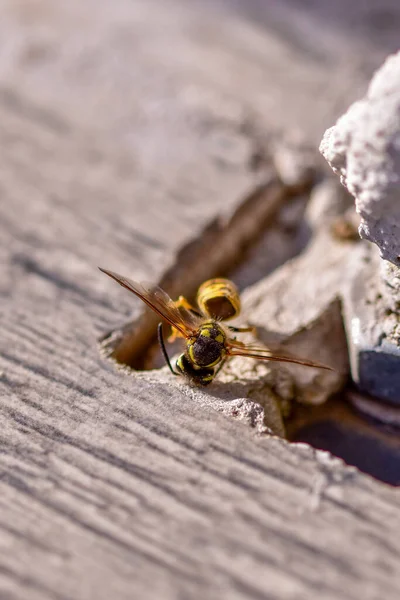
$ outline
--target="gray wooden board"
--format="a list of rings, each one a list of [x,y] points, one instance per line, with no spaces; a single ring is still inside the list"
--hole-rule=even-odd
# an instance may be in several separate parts
[[[191,108],[183,116],[171,92],[170,113],[184,129],[187,143],[158,145],[167,130],[159,131],[163,118],[146,121],[145,134],[119,147],[119,136],[133,112],[126,110],[132,96],[109,86],[111,100],[120,98],[121,107],[106,120],[108,102],[96,111],[94,99],[103,98],[101,70],[93,83],[86,77],[84,66],[103,57],[96,64],[114,65],[104,40],[111,39],[114,3],[62,3],[66,7],[86,7],[64,21],[59,2],[3,2],[2,39],[14,41],[2,63],[2,91],[0,95],[0,597],[7,600],[165,598],[398,598],[399,490],[381,484],[319,451],[256,433],[250,419],[230,419],[212,409],[216,388],[200,393],[162,371],[128,377],[99,356],[95,341],[103,333],[132,314],[133,300],[96,270],[97,263],[110,267],[128,265],[128,275],[156,279],[173,261],[177,251],[223,209],[234,207],[260,175],[252,170],[253,141],[242,143],[241,99],[230,118],[229,132],[238,132],[237,147],[229,166],[212,152],[194,153],[202,127],[188,125]],[[55,14],[68,37],[89,30],[104,32],[103,41],[90,46],[79,80],[62,60],[69,53],[55,42],[60,31],[52,20]],[[220,73],[233,62],[214,62],[204,38],[192,38],[205,50],[201,78],[183,64],[183,71],[213,91]],[[164,161],[158,172],[141,144],[149,135]],[[140,16],[144,3],[135,3],[135,18],[143,23],[160,23],[174,3],[163,3],[159,21]],[[220,139],[219,118],[212,120],[209,139]],[[185,29],[178,57],[186,61],[184,41],[194,29]],[[200,12],[183,14],[197,29]],[[192,149],[191,169],[182,170],[188,147]],[[171,11],[168,21],[171,27],[181,8]],[[245,85],[256,88],[262,72]],[[129,2],[115,3],[125,16]],[[90,88],[93,103],[86,104],[84,92]],[[236,32],[239,53],[243,33]],[[125,114],[127,120],[118,123],[115,115]],[[212,81],[207,79],[210,65],[214,65]],[[185,212],[176,197],[185,198]]]
[[[79,179],[79,145],[46,130],[3,110],[1,123],[4,138],[9,131],[8,144],[2,144],[2,182],[1,227],[3,273],[1,280],[1,444],[2,448],[0,566],[2,598],[121,598],[144,597],[182,598],[215,597],[246,598],[370,598],[398,596],[399,515],[398,490],[381,485],[323,454],[302,445],[290,446],[280,439],[254,435],[253,430],[206,407],[212,388],[202,395],[164,373],[127,377],[97,355],[96,340],[104,328],[130,311],[130,296],[112,287],[94,267],[104,252],[105,237],[113,261],[144,260],[146,243],[140,256],[125,244],[119,233],[130,221],[130,205],[117,193],[111,223],[105,202],[79,181],[83,202],[77,193],[62,201],[63,186]],[[55,166],[62,164],[63,151],[68,160],[63,179]]]
[[[258,123],[254,133],[268,132],[272,123],[279,129],[293,127],[306,132],[317,146],[323,133],[354,99],[362,95],[373,72],[389,52],[397,49],[396,25],[400,16],[397,0],[385,0],[380,6],[382,13],[380,28],[375,0],[357,0],[350,5],[341,1],[340,10],[332,11],[330,1],[304,6],[287,0],[280,2],[241,1],[133,0],[85,0],[77,3],[60,0],[1,0],[0,36],[9,51],[2,54],[0,61],[3,87],[10,86],[40,105],[54,106],[70,121],[87,130],[103,134],[110,144],[129,151],[143,168],[154,171],[155,161],[160,171],[174,169],[173,157],[186,144],[185,170],[180,160],[178,175],[187,181],[196,165],[199,152],[209,152],[231,167],[247,152],[247,142],[232,134],[230,123],[248,128],[248,113],[256,115]],[[195,148],[185,133],[184,121],[175,109],[178,103],[183,114],[203,128],[204,137]],[[215,131],[209,124],[217,120],[225,127]]]

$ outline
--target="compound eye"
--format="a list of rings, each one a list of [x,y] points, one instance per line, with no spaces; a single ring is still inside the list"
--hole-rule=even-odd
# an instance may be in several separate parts
[[[185,355],[181,354],[178,358],[176,362],[176,367],[177,371],[181,374],[185,374],[189,367],[188,362]]]

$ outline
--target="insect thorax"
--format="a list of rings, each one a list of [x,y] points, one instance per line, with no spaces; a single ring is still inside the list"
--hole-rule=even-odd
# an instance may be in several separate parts
[[[218,364],[226,355],[226,335],[224,330],[216,321],[210,321],[201,325],[195,337],[189,340],[187,346],[187,356],[191,363],[195,366],[203,368],[211,368]]]

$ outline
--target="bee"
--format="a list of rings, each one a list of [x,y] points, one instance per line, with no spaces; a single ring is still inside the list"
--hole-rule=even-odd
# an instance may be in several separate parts
[[[254,328],[238,328],[224,325],[221,321],[231,319],[240,312],[240,300],[238,292],[233,283],[225,279],[215,279],[207,281],[199,288],[197,296],[199,311],[193,308],[182,295],[175,303],[161,287],[143,283],[139,283],[111,271],[100,268],[100,270],[137,296],[175,330],[178,336],[185,339],[186,349],[178,358],[174,369],[166,352],[161,321],[158,326],[158,338],[164,358],[171,372],[175,375],[182,375],[195,384],[205,386],[211,383],[229,358],[237,356],[249,357],[254,359],[294,363],[306,366],[331,370],[328,366],[294,357],[274,355],[268,348],[256,343],[244,343],[233,338],[232,333],[250,331]]]

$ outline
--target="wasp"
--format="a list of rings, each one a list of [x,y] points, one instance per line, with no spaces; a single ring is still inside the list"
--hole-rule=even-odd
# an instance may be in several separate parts
[[[200,317],[204,316],[219,321],[224,321],[229,320],[239,315],[241,310],[241,303],[238,290],[234,283],[227,279],[223,278],[213,278],[203,283],[198,289],[196,297],[196,302],[198,309],[189,304],[185,297],[180,296],[174,304],[178,307],[184,307]],[[168,339],[172,343],[176,337],[182,337],[178,330],[173,327],[172,332]],[[232,331],[253,331],[253,327],[247,328],[242,328],[228,327]]]
[[[175,371],[166,352],[161,321],[158,326],[158,338],[163,355],[170,370],[174,375],[182,375],[195,384],[205,386],[211,383],[229,358],[237,356],[249,357],[254,359],[294,363],[306,366],[331,370],[328,366],[294,357],[275,355],[267,348],[257,343],[244,343],[233,337],[233,333],[253,330],[253,328],[238,328],[225,325],[221,322],[238,315],[240,311],[240,301],[239,294],[233,283],[225,279],[213,279],[206,282],[199,288],[197,295],[198,310],[194,309],[182,295],[177,301],[173,301],[166,292],[159,287],[144,283],[139,283],[111,271],[100,268],[100,270],[137,296],[165,321],[171,326],[176,335],[185,339],[185,351],[176,359]]]

